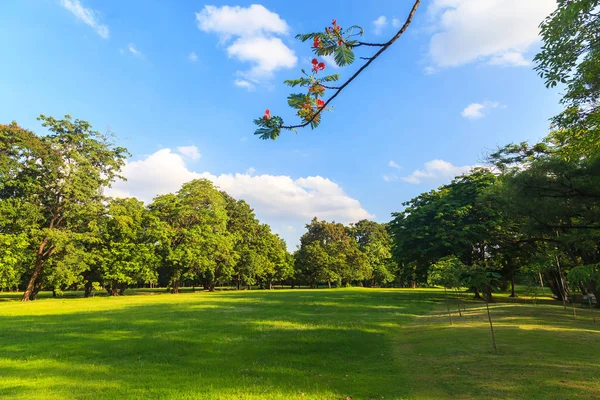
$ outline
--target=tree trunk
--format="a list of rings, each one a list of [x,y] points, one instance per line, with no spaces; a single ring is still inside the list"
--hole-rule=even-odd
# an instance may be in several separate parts
[[[37,251],[35,265],[33,272],[29,280],[25,290],[21,299],[21,301],[28,301],[34,299],[33,292],[35,287],[36,281],[42,269],[44,264],[43,260],[43,256],[44,250],[49,239],[47,237],[42,240]]]
[[[123,296],[126,288],[125,285],[121,285],[121,286],[118,293],[119,296]]]
[[[92,289],[92,287],[88,280],[84,288],[84,297],[87,298],[91,295]]]
[[[474,299],[480,299],[482,298],[479,292],[479,288],[474,286],[470,289],[473,291],[474,295]]]
[[[515,278],[514,274],[512,274],[511,279],[511,293],[510,297],[514,297],[513,298],[517,297],[515,293]]]
[[[31,300],[36,300],[39,293],[42,287],[42,282],[38,281],[34,286],[34,288],[31,294]]]
[[[328,288],[331,289],[331,282],[332,281],[328,280]]]
[[[179,294],[179,288],[180,284],[179,279],[175,279],[173,282],[173,286],[172,293],[175,294]]]
[[[238,274],[237,281],[237,290],[240,290],[240,286],[241,282],[240,277]]]
[[[492,291],[490,285],[486,285],[486,287],[484,291],[484,295],[486,299],[486,302],[491,303],[495,302],[492,295]]]
[[[213,281],[212,280],[209,284],[209,292],[214,292],[215,290],[215,282]]]

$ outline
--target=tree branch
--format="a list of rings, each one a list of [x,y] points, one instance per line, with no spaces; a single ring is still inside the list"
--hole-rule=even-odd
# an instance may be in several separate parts
[[[386,45],[386,43],[375,43],[361,42],[359,41],[357,45],[353,46],[354,47],[367,46],[378,47],[382,47]]]
[[[416,0],[404,24],[396,34],[387,42],[383,44],[376,44],[359,42],[359,46],[361,44],[367,46],[374,46],[381,47],[373,57],[372,57],[349,78],[345,83],[341,85],[331,97],[326,101],[322,107],[318,108],[316,113],[308,120],[304,123],[295,125],[281,126],[280,129],[293,129],[306,127],[314,121],[322,112],[342,91],[346,87],[355,79],[374,61],[394,43],[406,30],[411,23],[415,13],[420,4],[421,0]]]

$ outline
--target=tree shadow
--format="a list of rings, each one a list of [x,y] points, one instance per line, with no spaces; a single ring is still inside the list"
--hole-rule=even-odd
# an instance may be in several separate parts
[[[293,398],[305,395],[317,398],[347,398],[396,397],[402,390],[395,382],[402,381],[403,367],[392,362],[392,338],[398,326],[410,320],[409,313],[429,312],[433,304],[422,295],[398,292],[341,291],[245,292],[197,295],[157,296],[147,299],[128,298],[46,301],[31,305],[15,304],[5,313],[6,307],[0,309],[0,397],[24,397],[97,398],[112,397],[205,398]],[[52,316],[39,311],[53,306],[66,308],[62,311],[51,308]]]

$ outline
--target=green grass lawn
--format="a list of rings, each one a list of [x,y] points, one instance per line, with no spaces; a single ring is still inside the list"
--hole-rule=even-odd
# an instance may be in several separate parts
[[[78,299],[46,299],[24,304],[14,301],[0,301],[0,398],[80,399],[123,398],[250,399],[293,399],[510,398],[537,399],[600,398],[600,322],[594,326],[588,310],[580,309],[576,319],[549,298],[534,305],[522,299],[515,301],[503,297],[492,307],[499,353],[493,354],[484,304],[468,301],[466,315],[460,318],[455,311],[453,326],[449,326],[441,292],[435,290],[357,289],[252,291]]]

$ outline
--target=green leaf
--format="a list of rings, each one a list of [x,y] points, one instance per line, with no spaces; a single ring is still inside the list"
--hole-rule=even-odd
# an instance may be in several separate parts
[[[334,74],[326,76],[325,76],[319,79],[319,82],[331,82],[338,81],[339,79],[339,74]]]
[[[303,104],[310,101],[309,97],[305,94],[301,93],[293,93],[288,96],[288,103],[290,107],[294,108],[298,108],[302,107]]]
[[[337,65],[341,67],[348,65],[353,63],[355,58],[353,51],[344,44],[338,46],[334,53],[334,59]]]

